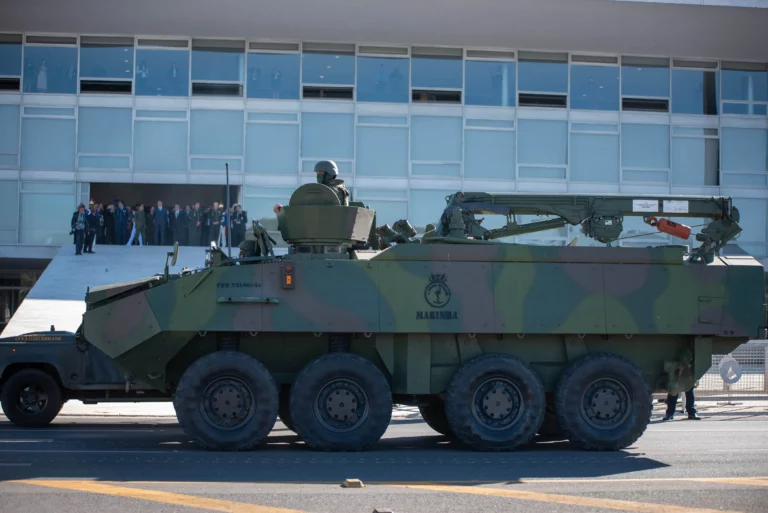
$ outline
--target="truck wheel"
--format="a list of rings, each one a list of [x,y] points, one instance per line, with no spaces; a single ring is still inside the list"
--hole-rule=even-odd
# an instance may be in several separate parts
[[[180,380],[173,399],[178,421],[187,435],[191,436],[203,449],[230,451],[249,450],[261,444],[273,429],[278,413],[278,390],[273,378],[265,367],[255,358],[238,351],[219,351],[200,358],[185,371]]]
[[[308,364],[297,376],[291,388],[291,414],[296,432],[308,446],[316,450],[333,451],[361,451],[367,449],[379,441],[388,427],[391,419],[393,405],[390,386],[382,372],[366,358],[350,353],[337,352],[323,355]]]
[[[486,354],[477,357],[462,365],[452,379],[448,388],[445,403],[448,422],[453,432],[458,439],[473,449],[485,451],[508,451],[530,443],[542,424],[546,403],[544,387],[539,377],[527,363],[515,357],[504,354]]]
[[[42,427],[51,423],[60,412],[64,403],[60,386],[54,378],[46,372],[38,369],[24,369],[12,375],[6,382],[3,388],[1,401],[3,412],[10,421],[21,427]]]
[[[438,398],[434,398],[428,405],[419,406],[419,410],[425,423],[436,432],[449,437],[453,437],[453,435],[445,413],[445,405],[443,401]]]
[[[606,353],[595,353],[581,357],[568,367],[559,381],[556,398],[556,408],[558,421],[568,440],[585,450],[619,450],[631,445],[643,434],[650,420],[652,405],[652,395],[649,385],[638,367],[624,357]]]
[[[290,409],[290,388],[283,388],[279,394],[279,407],[278,414],[281,421],[286,427],[287,429],[295,432],[291,416]]]

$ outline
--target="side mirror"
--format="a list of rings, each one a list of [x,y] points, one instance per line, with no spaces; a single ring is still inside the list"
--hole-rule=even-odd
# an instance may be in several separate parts
[[[178,255],[179,245],[177,240],[175,243],[174,241],[173,252],[173,256],[171,264],[171,266],[175,266],[177,261]]]

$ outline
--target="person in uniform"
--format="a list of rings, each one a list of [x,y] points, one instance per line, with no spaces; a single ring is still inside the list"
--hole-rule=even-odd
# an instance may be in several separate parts
[[[695,400],[694,387],[693,387],[685,392],[685,396],[686,402],[685,406],[689,421],[690,420],[702,420],[697,414],[697,411],[695,407]],[[679,396],[679,394],[667,394],[666,404],[667,408],[664,416],[662,420],[664,421],[673,420]]]
[[[256,256],[256,241],[252,240],[243,240],[239,245],[239,250],[238,258],[247,258]]]
[[[337,178],[339,174],[337,164],[333,161],[320,161],[315,165],[314,170],[317,176],[317,182],[332,188],[339,198],[341,206],[349,206],[349,191],[343,186],[344,181]]]

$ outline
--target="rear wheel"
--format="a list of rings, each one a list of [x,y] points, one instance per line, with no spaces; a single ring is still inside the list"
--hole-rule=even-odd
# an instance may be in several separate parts
[[[636,442],[644,432],[649,422],[652,409],[652,396],[650,388],[640,369],[630,361],[618,355],[603,353],[593,353],[585,356],[573,362],[560,379],[556,399],[556,408],[558,421],[568,439],[573,443],[586,450],[620,450]]]
[[[64,403],[62,396],[62,391],[57,381],[48,373],[39,369],[25,369],[17,372],[8,379],[3,387],[1,401],[3,411],[7,418],[16,425],[23,427],[42,427],[51,423],[60,412]]]
[[[546,403],[543,384],[529,364],[515,357],[504,354],[485,354],[477,357],[462,365],[452,379],[446,395],[446,415],[452,431],[459,440],[475,450],[490,451],[508,451],[531,442],[542,424]]]
[[[261,444],[273,428],[277,418],[278,408],[278,392],[274,380],[266,368],[255,358],[237,351],[219,351],[200,358],[187,369],[180,380],[173,400],[178,420],[184,430],[197,444],[206,449],[230,451],[249,450]]]
[[[419,406],[419,410],[423,419],[428,426],[438,433],[447,436],[452,437],[453,435],[445,413],[445,404],[440,398],[434,398],[426,405]]]
[[[393,405],[390,386],[382,372],[371,361],[351,353],[336,352],[323,355],[308,364],[297,376],[291,388],[290,411],[295,430],[308,446],[316,450],[335,451],[360,451],[368,449],[382,437],[390,423]]]

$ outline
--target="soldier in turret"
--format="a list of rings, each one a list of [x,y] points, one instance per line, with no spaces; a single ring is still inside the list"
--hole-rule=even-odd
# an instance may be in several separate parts
[[[339,198],[340,202],[342,206],[349,206],[349,191],[343,186],[344,181],[337,178],[339,174],[337,164],[333,161],[326,161],[319,161],[315,166],[314,169],[317,175],[317,182],[332,188]]]
[[[243,240],[239,245],[239,250],[238,258],[247,258],[256,256],[256,241],[252,240]]]

